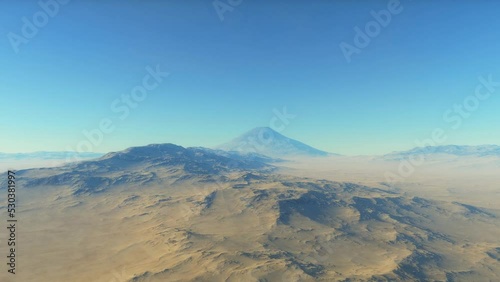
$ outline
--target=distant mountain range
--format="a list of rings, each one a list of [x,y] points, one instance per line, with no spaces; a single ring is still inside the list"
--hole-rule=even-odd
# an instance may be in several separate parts
[[[407,158],[411,156],[455,156],[459,157],[468,156],[481,157],[496,156],[500,156],[500,146],[494,145],[466,146],[449,145],[444,146],[435,146],[419,147],[406,151],[394,152],[383,156],[384,159],[389,160],[396,160],[403,159]]]
[[[333,154],[319,150],[296,140],[288,138],[272,129],[268,127],[258,127],[249,131],[227,143],[221,145],[215,148],[222,150],[244,153],[256,153],[268,156],[275,157],[309,156],[315,157],[318,156],[322,156],[335,155]]]
[[[199,147],[185,148],[171,144],[158,144],[140,147],[133,147],[120,152],[106,154],[98,153],[58,152],[50,152],[44,151],[29,153],[0,153],[0,160],[14,160],[18,161],[29,160],[59,160],[63,161],[77,156],[81,160],[97,159],[101,157],[108,158],[115,156],[134,156],[142,158],[151,157],[155,158],[167,153],[177,150],[180,155],[189,152],[193,154],[210,154],[228,158],[251,160],[265,162],[276,162],[291,157],[315,157],[338,156],[338,154],[326,152],[312,147],[299,141],[289,138],[268,127],[258,127],[249,131],[227,143],[218,146],[213,149]],[[500,157],[500,146],[494,145],[466,146],[451,145],[435,146],[419,147],[405,151],[398,151],[377,157],[386,160],[398,160],[405,159],[411,156],[448,156],[463,157],[467,156],[482,157]]]
[[[101,153],[84,153],[61,151],[63,152],[50,152],[44,151],[29,153],[0,153],[0,167],[0,171],[13,167],[20,169],[39,167],[52,167],[75,161],[83,161],[95,159],[102,157],[100,160],[104,163],[119,159],[132,161],[133,160],[147,160],[151,162],[162,162],[167,161],[163,157],[170,155],[173,151],[183,157],[198,156],[213,157],[212,161],[216,162],[223,162],[223,158],[245,163],[252,162],[264,162],[268,163],[277,162],[290,157],[313,157],[335,155],[319,150],[300,142],[286,137],[268,127],[259,127],[248,132],[228,143],[222,145],[214,149],[199,147],[185,148],[171,144],[156,144],[147,146],[130,148],[120,152],[110,153],[105,155]],[[188,169],[192,168],[190,164],[194,165],[196,162],[188,162]],[[120,166],[128,163],[125,161],[116,164]],[[205,165],[211,161],[206,160]],[[217,156],[217,161],[214,156]]]
[[[66,151],[56,152],[38,151],[40,152],[24,153],[0,153],[0,160],[4,159],[7,160],[30,160],[34,159],[45,160],[62,160],[71,158],[73,156],[77,156],[82,159],[88,159],[101,157],[104,154],[100,153],[84,152],[83,153]]]

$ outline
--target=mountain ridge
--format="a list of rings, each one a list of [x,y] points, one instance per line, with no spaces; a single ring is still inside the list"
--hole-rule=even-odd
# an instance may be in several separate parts
[[[388,160],[395,160],[407,158],[411,156],[428,156],[447,155],[461,157],[471,156],[478,157],[500,156],[500,146],[496,145],[444,145],[440,146],[436,146],[416,147],[412,149],[405,151],[398,151],[383,155],[382,158]]]
[[[137,147],[131,147],[121,151],[108,153],[100,158],[96,159],[67,164],[59,167],[34,169],[27,169],[18,171],[18,175],[22,175],[25,187],[31,187],[43,185],[60,186],[66,185],[73,187],[75,195],[86,193],[102,192],[112,187],[129,183],[138,183],[142,185],[160,180],[158,174],[168,173],[174,181],[181,181],[194,177],[201,177],[208,181],[212,178],[216,178],[225,174],[240,171],[271,171],[275,168],[269,163],[275,160],[263,156],[221,152],[205,148],[191,147],[186,148],[170,143],[165,144],[154,144]]]

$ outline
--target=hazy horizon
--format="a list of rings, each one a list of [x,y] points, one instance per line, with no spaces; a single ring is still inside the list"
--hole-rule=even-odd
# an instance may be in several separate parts
[[[218,144],[209,146],[201,144],[195,145],[187,146],[183,144],[178,144],[166,141],[166,142],[157,143],[137,144],[131,146],[119,148],[111,151],[102,152],[92,152],[66,151],[50,151],[44,150],[36,151],[12,152],[0,151],[0,154],[7,154],[11,155],[18,154],[50,153],[82,153],[99,154],[103,154],[120,151],[133,147],[139,147],[157,144],[173,144],[181,146],[186,148],[189,147],[201,147],[213,149],[222,144]],[[418,148],[425,147],[427,146],[415,146],[397,150],[393,150],[379,153],[369,154],[355,154],[354,150],[352,154],[345,154],[337,152],[325,151],[329,153],[339,154],[343,156],[379,156],[396,152],[402,152],[407,151]],[[500,145],[496,144],[451,144],[443,143],[434,145],[435,146],[461,146],[459,147],[468,146],[500,146]],[[235,136],[229,140],[227,140],[223,143],[236,139],[240,136]],[[284,135],[300,142],[301,142],[300,137],[296,138],[292,138],[283,134]],[[248,131],[248,130],[241,133],[240,135],[242,135]],[[321,148],[314,148],[326,151]],[[262,128],[260,127],[254,127],[257,128]]]

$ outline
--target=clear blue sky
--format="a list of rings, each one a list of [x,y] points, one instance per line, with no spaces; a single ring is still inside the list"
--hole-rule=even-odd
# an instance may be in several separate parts
[[[82,131],[97,128],[101,119],[110,117],[115,127],[93,151],[104,152],[153,143],[174,143],[186,146],[215,146],[257,126],[269,126],[275,108],[287,107],[289,113],[297,115],[281,133],[323,150],[345,154],[376,154],[415,147],[415,140],[427,138],[435,127],[442,127],[450,135],[445,144],[500,144],[500,88],[455,130],[443,120],[443,113],[475,92],[479,76],[492,75],[494,81],[500,81],[500,4],[496,1],[400,1],[403,8],[379,34],[348,63],[339,47],[340,42],[353,43],[355,25],[363,28],[373,18],[369,11],[387,9],[387,1],[244,1],[220,20],[211,1],[73,1],[59,7],[59,12],[15,53],[8,35],[12,32],[21,36],[24,16],[30,20],[41,9],[36,1],[2,1],[0,23],[0,152],[60,151],[75,147],[84,137]],[[147,65],[171,73],[158,87],[148,93],[148,97],[122,121],[111,109],[112,102],[143,82]]]

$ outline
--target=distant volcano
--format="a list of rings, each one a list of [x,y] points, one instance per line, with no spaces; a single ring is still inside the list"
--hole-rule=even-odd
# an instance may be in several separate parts
[[[275,157],[310,156],[324,156],[331,155],[330,153],[316,149],[310,146],[293,139],[288,138],[268,127],[259,127],[253,129],[229,142],[218,146],[217,149],[228,151],[234,151],[242,153],[255,153]]]

